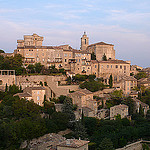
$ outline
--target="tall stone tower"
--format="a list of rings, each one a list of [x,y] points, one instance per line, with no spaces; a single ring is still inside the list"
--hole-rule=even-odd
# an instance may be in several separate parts
[[[89,43],[89,39],[86,34],[86,32],[84,32],[83,36],[81,38],[81,50],[84,50],[82,51],[86,50],[87,46],[88,48]]]

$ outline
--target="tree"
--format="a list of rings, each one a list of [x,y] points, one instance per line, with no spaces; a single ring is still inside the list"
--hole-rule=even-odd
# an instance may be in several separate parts
[[[35,65],[35,71],[36,73],[40,73],[43,67],[44,66],[40,64],[42,63],[35,63],[34,67]]]
[[[5,91],[6,93],[8,91],[8,87],[6,82]]]
[[[75,124],[75,134],[76,138],[80,138],[84,140],[85,139],[87,138],[86,128],[82,125],[81,121],[79,120],[80,121],[76,121]]]
[[[107,61],[107,56],[106,58],[105,52],[102,58],[103,61]]]
[[[142,107],[140,103],[139,113],[143,118],[144,116],[144,112]]]
[[[63,103],[62,112],[67,114],[69,116],[69,120],[72,121],[76,120],[75,119],[75,115],[73,111],[73,108],[72,99],[68,97],[66,97]]]
[[[94,52],[92,52],[91,56],[91,60],[96,60],[96,56]]]
[[[110,141],[112,140],[108,138],[104,138],[100,144],[99,146],[99,150],[114,150],[112,141]]]
[[[0,53],[5,53],[3,49],[2,51],[0,48]]]
[[[112,88],[113,84],[112,74],[111,73],[109,80],[109,87]]]
[[[146,78],[147,76],[148,75],[144,72],[140,72],[138,73],[134,76],[137,80],[138,80],[142,78]]]

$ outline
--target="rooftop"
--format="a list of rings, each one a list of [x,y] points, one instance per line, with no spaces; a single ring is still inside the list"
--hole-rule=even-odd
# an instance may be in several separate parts
[[[65,147],[78,148],[82,146],[84,146],[84,145],[89,143],[89,141],[80,140],[74,139],[68,139],[66,140],[56,146]]]
[[[115,46],[113,44],[109,44],[102,42],[97,42],[99,43],[95,43],[88,46],[88,47],[98,45],[106,45]]]
[[[110,63],[113,64],[111,63],[118,64],[131,64],[129,62],[121,60],[109,60],[105,61],[97,61],[100,63]]]

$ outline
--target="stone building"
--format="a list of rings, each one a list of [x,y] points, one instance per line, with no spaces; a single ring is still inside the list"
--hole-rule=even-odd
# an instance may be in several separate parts
[[[17,95],[21,98],[19,99],[24,98],[25,98],[25,99],[30,101],[31,100],[35,101],[33,102],[41,106],[43,106],[45,92],[45,88],[43,87],[28,87],[24,89],[23,92],[24,93],[18,93],[13,96],[17,96]]]
[[[89,39],[85,32],[84,32],[83,36],[81,38],[81,50],[84,51],[86,50],[87,52],[92,53],[94,52],[96,55],[96,59],[99,61],[101,61],[104,55],[105,55],[108,60],[111,59],[115,59],[115,54],[114,45],[105,43],[104,42],[100,42],[89,45]]]
[[[121,119],[127,117],[128,115],[128,106],[123,104],[119,104],[121,105],[116,105],[110,108],[110,119],[115,119],[115,115],[116,117],[119,113],[121,115]]]
[[[16,82],[15,70],[0,70],[0,89],[3,90],[5,89],[7,83],[7,86],[9,86],[17,83]]]
[[[138,87],[144,86],[146,88],[150,88],[150,77],[148,78],[142,78],[138,80]]]
[[[93,98],[93,93],[86,89],[81,89],[79,90],[78,90],[72,93],[68,94],[69,97],[72,98],[73,104],[76,104],[78,107],[79,112],[82,112],[80,111],[84,110],[85,114],[89,114],[87,111],[91,112],[92,110],[93,115],[91,116],[94,116],[96,114],[97,110],[97,103]]]
[[[23,40],[19,40],[17,41],[18,45],[16,51],[15,49],[14,54],[21,54],[24,58],[24,65],[25,67],[29,65],[30,64],[38,63],[39,62],[46,67],[54,66],[54,64],[57,69],[63,68],[67,71],[70,71],[76,74],[87,74],[85,75],[94,74],[100,78],[104,78],[106,84],[108,84],[109,78],[112,73],[113,79],[113,81],[119,81],[119,77],[126,75],[126,76],[130,76],[130,62],[128,61],[119,60],[115,59],[115,54],[114,45],[101,42],[89,45],[89,39],[86,34],[85,32],[81,39],[81,50],[77,50],[68,45],[52,46],[44,46],[42,45],[43,39],[43,37],[36,35],[38,34],[28,35],[30,36],[25,35]],[[93,51],[96,55],[96,60],[91,60],[91,54]],[[103,62],[102,58],[104,54],[105,54],[108,60]]]
[[[114,87],[118,90],[122,90],[125,95],[128,95],[132,93],[135,86],[136,88],[137,86],[137,79],[136,79],[132,76],[122,76],[118,82],[114,82]]]
[[[135,107],[135,112],[139,113],[140,108],[140,104],[144,112],[144,115],[146,115],[148,110],[149,110],[149,105],[147,105],[147,104],[142,102],[136,98],[133,98],[134,103]]]
[[[74,139],[68,139],[66,140],[61,143],[57,145],[57,150],[88,150],[88,145],[89,141],[80,140]]]

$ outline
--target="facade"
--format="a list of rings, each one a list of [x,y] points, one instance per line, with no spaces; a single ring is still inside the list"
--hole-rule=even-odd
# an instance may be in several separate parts
[[[96,58],[98,61],[102,61],[103,60],[103,56],[105,55],[108,61],[109,60],[114,60],[115,58],[115,54],[114,45],[105,43],[104,42],[100,42],[98,43],[92,44],[87,47],[87,51],[91,53],[94,52],[96,56]]]
[[[7,86],[9,86],[17,83],[16,82],[15,70],[0,70],[0,89],[3,90],[5,89],[7,83]]]
[[[140,106],[140,104],[144,112],[144,115],[146,115],[148,110],[149,110],[149,105],[146,104],[142,102],[136,98],[133,98],[134,103],[135,107],[135,112],[139,113]]]
[[[43,87],[26,87],[23,91],[23,93],[18,93],[13,96],[17,96],[17,95],[21,98],[19,99],[24,98],[25,98],[25,99],[30,101],[31,100],[35,101],[33,102],[41,106],[43,106],[45,92],[45,88]]]
[[[143,79],[139,79],[138,82],[138,87],[144,86],[146,88],[150,88],[150,78],[141,78]]]
[[[119,81],[114,83],[114,87],[118,90],[122,90],[125,95],[127,95],[131,94],[135,86],[136,88],[137,86],[137,79],[136,79],[132,76],[122,76],[120,80]]]
[[[96,118],[101,119],[105,119],[109,117],[109,110],[107,109],[101,109],[97,111]]]
[[[116,117],[119,113],[121,115],[121,119],[127,117],[128,115],[128,106],[123,104],[119,104],[121,105],[116,105],[110,108],[110,119],[115,119],[115,115]]]
[[[94,99],[93,101],[93,93],[86,89],[81,89],[67,95],[71,98],[72,98],[72,100],[73,104],[74,104],[78,105],[78,109],[81,113],[82,108],[86,114],[89,114],[87,113],[92,111],[94,115],[95,113],[96,115],[97,109],[97,103]]]
[[[88,150],[88,145],[89,141],[80,140],[74,139],[68,139],[66,140],[61,143],[57,145],[57,150]]]
[[[42,45],[43,39],[43,37],[36,35],[38,34],[29,35],[25,35],[23,40],[17,40],[18,46],[17,44],[17,48],[14,52],[14,54],[21,54],[24,58],[24,65],[25,67],[29,65],[30,64],[34,64],[39,62],[46,67],[54,66],[58,69],[63,68],[67,71],[74,72],[72,73],[79,74],[83,74],[87,75],[94,74],[99,78],[103,78],[104,79],[106,84],[108,84],[109,78],[112,73],[114,83],[115,82],[120,80],[121,76],[130,76],[130,62],[128,61],[119,60],[115,59],[115,54],[114,45],[101,42],[89,45],[89,39],[86,34],[85,32],[81,39],[81,50],[78,50],[74,49],[68,45],[52,46],[44,46]],[[93,51],[96,55],[96,60],[91,60],[91,54]],[[108,60],[103,62],[102,58],[104,54],[105,54]]]

